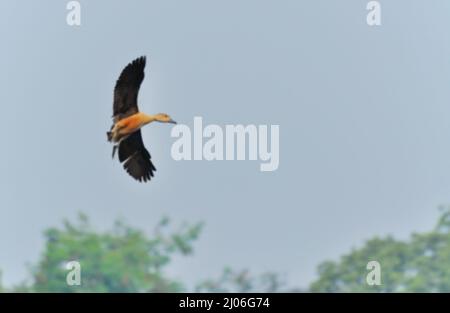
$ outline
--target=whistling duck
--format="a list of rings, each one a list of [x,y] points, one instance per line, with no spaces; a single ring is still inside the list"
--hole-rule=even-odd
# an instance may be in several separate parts
[[[153,172],[157,170],[152,163],[150,154],[145,147],[142,138],[140,128],[154,121],[177,124],[168,114],[162,113],[151,115],[139,112],[137,101],[139,89],[144,77],[144,70],[146,63],[146,58],[143,56],[133,61],[126,66],[121,73],[116,83],[114,91],[113,110],[113,124],[110,130],[107,134],[108,141],[114,143],[112,155],[113,159],[117,148],[119,160],[123,165],[124,168],[132,177],[141,182],[146,182],[154,176]]]

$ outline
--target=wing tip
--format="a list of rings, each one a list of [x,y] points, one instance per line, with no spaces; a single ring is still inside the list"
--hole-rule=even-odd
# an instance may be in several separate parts
[[[145,67],[146,63],[146,56],[144,55],[142,56],[141,56],[137,58],[133,61],[132,60],[131,64],[139,65]]]
[[[148,163],[147,166],[143,167],[139,166],[139,168],[137,172],[135,167],[132,165],[136,162],[141,165],[139,161],[134,158],[139,156],[142,157],[142,155],[134,155],[130,157],[123,163],[123,166],[125,170],[130,176],[136,180],[141,183],[145,183],[150,180],[154,177],[154,173],[156,169],[153,163],[150,158],[147,159]]]

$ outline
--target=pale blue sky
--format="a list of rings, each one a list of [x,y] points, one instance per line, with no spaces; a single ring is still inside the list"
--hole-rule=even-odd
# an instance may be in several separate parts
[[[305,286],[315,277],[316,265],[326,259],[335,258],[374,235],[394,234],[404,239],[410,232],[431,229],[438,215],[437,206],[450,201],[450,2],[417,0],[382,1],[382,26],[375,28],[366,25],[366,1],[298,0],[267,1],[247,0],[82,1],[82,26],[73,28],[66,24],[66,1],[8,1],[0,2],[0,75],[2,118],[0,125],[2,151],[0,157],[0,264],[5,284],[12,285],[27,277],[26,262],[35,263],[43,246],[42,230],[84,211],[99,229],[107,227],[119,216],[134,226],[149,230],[163,214],[177,222],[202,220],[207,224],[192,257],[176,260],[169,270],[170,274],[191,284],[220,273],[226,264],[236,268],[249,268],[256,273],[271,270],[286,274],[290,285]],[[126,175],[119,164],[111,160],[111,147],[105,140],[105,132],[110,126],[112,91],[117,76],[128,62],[140,55],[148,56],[147,74],[140,93],[140,108],[149,113],[166,112],[179,122],[191,125],[194,116],[202,116],[205,124],[280,124],[280,166],[277,172],[259,172],[259,162],[241,161],[173,161],[170,156],[170,125],[157,124],[146,127],[143,135],[158,170],[154,180],[147,184],[139,184]]]

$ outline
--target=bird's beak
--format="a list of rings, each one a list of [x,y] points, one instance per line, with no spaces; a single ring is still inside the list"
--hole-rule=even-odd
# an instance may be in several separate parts
[[[171,118],[168,122],[168,123],[177,124],[177,122],[172,119]]]

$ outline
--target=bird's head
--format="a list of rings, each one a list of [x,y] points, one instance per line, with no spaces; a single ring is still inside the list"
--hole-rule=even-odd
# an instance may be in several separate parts
[[[159,113],[155,115],[155,120],[159,122],[166,123],[178,124],[167,114],[165,113]]]

